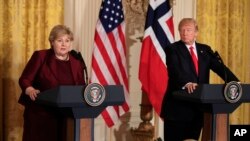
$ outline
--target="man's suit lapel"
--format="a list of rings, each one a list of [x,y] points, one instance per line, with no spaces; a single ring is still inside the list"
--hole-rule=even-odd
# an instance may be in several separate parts
[[[198,58],[198,70],[203,70],[201,69],[205,67],[204,65],[204,61],[203,56],[204,51],[203,51],[201,46],[200,45],[196,43],[197,54]],[[199,72],[198,76],[201,75],[200,71]]]
[[[194,64],[192,60],[192,58],[189,51],[186,46],[182,41],[181,43],[180,50],[182,55],[182,57],[183,55],[185,60],[183,61],[188,61],[189,65],[190,63],[192,67],[191,67],[194,74],[196,75],[195,65]],[[188,59],[188,60],[185,59],[189,58]],[[198,66],[199,68],[199,63]]]

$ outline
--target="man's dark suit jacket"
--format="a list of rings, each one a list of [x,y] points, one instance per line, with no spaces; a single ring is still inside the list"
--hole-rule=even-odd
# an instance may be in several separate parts
[[[196,75],[195,68],[194,64],[193,64],[191,56],[188,49],[182,41],[178,41],[174,43],[167,47],[166,52],[168,74],[169,74],[168,88],[163,101],[161,116],[165,119],[172,120],[190,120],[197,114],[202,114],[198,112],[200,112],[199,105],[182,101],[175,100],[172,96],[172,92],[177,90],[181,90],[183,86],[189,82],[192,82],[200,84],[209,84],[209,76],[210,70],[214,71],[217,74],[223,79],[225,80],[225,76],[227,75],[227,81],[238,81],[237,77],[224,65],[219,61],[218,57],[216,57],[211,49],[208,45],[202,44],[195,42],[196,46],[198,58],[198,68],[199,72],[198,76]]]

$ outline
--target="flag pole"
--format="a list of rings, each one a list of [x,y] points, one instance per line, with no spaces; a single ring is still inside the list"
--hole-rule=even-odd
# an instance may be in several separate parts
[[[172,12],[172,6],[175,1],[173,0],[149,0],[149,2],[146,17],[144,36],[143,35],[141,54],[140,60],[139,75],[139,79],[142,84],[142,88],[146,92],[142,91],[141,107],[141,111],[140,116],[143,121],[137,129],[132,130],[132,134],[139,141],[143,141],[162,140],[159,138],[155,139],[156,134],[154,126],[150,122],[153,117],[153,109],[159,116],[161,112],[162,103],[167,89],[168,83],[168,75],[166,67],[166,61],[165,50],[168,44],[174,43],[174,32]]]

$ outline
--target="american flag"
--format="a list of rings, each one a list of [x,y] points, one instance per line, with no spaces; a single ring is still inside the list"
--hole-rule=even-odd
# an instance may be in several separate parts
[[[95,31],[93,52],[92,57],[91,80],[91,82],[99,83],[103,85],[123,85],[125,98],[125,103],[120,106],[108,106],[101,114],[105,121],[108,126],[109,127],[113,126],[117,120],[118,121],[120,116],[129,110],[129,95],[128,80],[127,69],[126,56],[125,33],[125,26],[122,2],[121,0],[103,0],[102,3]]]
[[[168,75],[166,63],[166,56],[164,51],[166,46],[174,41],[174,30],[172,14],[172,10],[168,0],[150,0],[147,15],[145,26],[144,38],[143,39],[140,59],[139,74],[139,79],[142,85],[142,90],[146,92],[151,103],[155,110],[158,115],[160,115],[163,97],[167,89],[168,79]]]

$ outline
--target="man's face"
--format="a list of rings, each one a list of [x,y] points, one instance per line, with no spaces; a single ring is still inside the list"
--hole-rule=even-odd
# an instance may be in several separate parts
[[[192,45],[195,41],[196,38],[198,34],[197,29],[196,31],[194,23],[190,22],[185,22],[187,23],[182,23],[184,24],[180,27],[179,32],[181,39],[184,43],[188,45]]]

